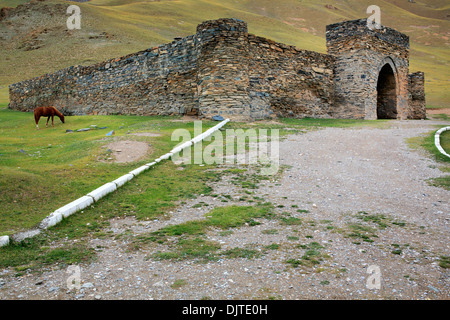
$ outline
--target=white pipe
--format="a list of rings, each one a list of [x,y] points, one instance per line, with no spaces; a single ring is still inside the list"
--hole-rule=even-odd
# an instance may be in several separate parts
[[[93,204],[95,202],[94,201],[93,197],[89,196],[84,196],[56,210],[55,213],[61,213],[64,218],[66,218],[74,213],[83,209]]]
[[[159,158],[163,159],[161,160],[165,160],[170,158],[173,154],[174,153],[170,152],[168,153],[167,153]]]
[[[107,183],[100,187],[94,190],[87,194],[87,196],[93,197],[95,202],[96,202],[108,194],[116,190],[117,188],[116,184],[111,182],[109,183]]]
[[[435,144],[437,148],[441,153],[450,158],[450,155],[444,150],[440,144],[440,134],[445,131],[450,130],[450,125],[449,127],[445,127],[438,130],[435,134]]]
[[[150,167],[146,165],[144,165],[140,167],[129,172],[129,174],[131,174],[135,177],[145,171],[149,169]]]
[[[179,146],[181,149],[184,149],[189,147],[192,146],[192,141],[188,141]]]
[[[178,147],[175,148],[170,151],[170,153],[174,154],[178,154],[177,153],[181,152],[182,148]]]
[[[218,130],[214,127],[209,129],[203,133],[205,135],[203,136],[208,136],[215,132],[216,131]]]
[[[55,225],[62,221],[63,217],[61,213],[59,212],[53,212],[53,213],[49,215],[46,219],[44,219],[40,225],[40,228],[45,229],[46,229]]]
[[[116,184],[117,188],[122,186],[123,185],[127,182],[133,179],[134,177],[134,175],[130,173],[129,173],[120,177],[113,181],[112,182]]]

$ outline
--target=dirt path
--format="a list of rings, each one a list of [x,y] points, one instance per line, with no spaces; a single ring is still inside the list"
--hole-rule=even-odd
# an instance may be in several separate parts
[[[41,274],[27,274],[16,278],[12,269],[0,271],[0,299],[265,299],[448,299],[450,295],[449,270],[439,266],[440,256],[449,256],[450,192],[427,184],[427,179],[445,175],[438,169],[439,165],[419,151],[411,150],[405,143],[405,138],[418,136],[433,129],[432,124],[444,122],[394,121],[391,129],[364,128],[360,129],[327,128],[298,135],[292,135],[280,143],[280,161],[285,169],[280,179],[261,180],[254,194],[231,183],[231,176],[225,176],[213,189],[220,197],[201,196],[178,207],[171,215],[171,219],[138,222],[131,218],[113,220],[109,229],[115,235],[131,234],[135,236],[157,230],[166,225],[201,219],[215,206],[255,204],[241,200],[245,197],[273,203],[278,216],[290,217],[292,220],[272,219],[259,219],[257,225],[235,228],[228,233],[213,229],[206,234],[207,240],[220,244],[222,250],[244,248],[255,250],[260,255],[252,258],[223,258],[205,263],[199,263],[193,259],[180,261],[158,260],[151,258],[153,253],[170,249],[164,244],[152,243],[137,250],[130,250],[131,237],[91,239],[89,244],[97,250],[98,260],[87,265],[80,265],[81,290],[67,289],[68,270],[56,267]],[[285,222],[297,219],[301,219],[301,224]],[[380,287],[370,279],[380,279]],[[369,274],[369,270],[378,270],[377,274]],[[319,262],[308,265],[306,260]]]

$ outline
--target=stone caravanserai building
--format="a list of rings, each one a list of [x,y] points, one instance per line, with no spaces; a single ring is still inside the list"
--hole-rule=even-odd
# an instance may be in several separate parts
[[[336,23],[326,27],[327,54],[303,50],[248,33],[246,22],[235,19],[218,19],[204,22],[198,26],[196,34],[182,38],[176,38],[173,42],[90,66],[74,66],[9,86],[10,101],[9,108],[17,110],[30,111],[39,106],[53,105],[67,115],[102,114],[170,115],[178,114],[195,115],[206,118],[217,115],[236,120],[254,120],[275,117],[296,117],[371,119],[424,119],[426,115],[425,106],[424,77],[423,72],[409,73],[409,37],[393,29],[382,26],[378,29],[369,28],[365,19]]]

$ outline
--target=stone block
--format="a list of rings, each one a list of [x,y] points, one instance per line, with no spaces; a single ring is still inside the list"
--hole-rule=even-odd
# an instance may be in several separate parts
[[[133,179],[134,177],[134,175],[130,173],[129,173],[120,177],[113,181],[112,182],[116,184],[117,187],[121,187],[123,185],[127,182]]]
[[[110,183],[106,183],[106,184],[94,190],[86,195],[93,198],[95,202],[99,201],[99,200],[108,194],[116,190],[117,188],[116,184],[111,182]]]
[[[59,212],[54,212],[51,214],[46,218],[43,221],[40,225],[41,228],[46,229],[55,225],[62,221],[63,217],[63,215]]]
[[[80,198],[75,200],[68,204],[56,210],[55,213],[61,213],[64,218],[66,218],[74,213],[83,209],[93,204],[94,202],[93,198],[89,196],[84,196]]]
[[[148,165],[144,165],[140,167],[129,172],[131,174],[134,176],[137,176],[150,168]]]
[[[9,236],[1,236],[0,239],[0,247],[6,246],[9,245],[10,241],[10,240]]]

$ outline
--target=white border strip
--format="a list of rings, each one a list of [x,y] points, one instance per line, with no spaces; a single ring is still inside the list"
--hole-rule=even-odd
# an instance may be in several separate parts
[[[450,126],[448,127],[444,127],[438,130],[435,134],[435,144],[437,148],[441,153],[450,158],[450,155],[447,153],[445,151],[440,144],[440,135],[442,132],[450,130]]]
[[[11,236],[0,236],[0,247],[10,244],[12,240],[19,242],[27,238],[40,234],[40,232],[59,223],[65,218],[92,205],[108,194],[113,192],[135,177],[149,169],[156,164],[162,161],[170,158],[174,155],[202,140],[217,131],[231,120],[227,119],[190,140],[176,147],[164,155],[156,159],[152,162],[135,169],[111,182],[107,183],[100,187],[90,192],[86,195],[58,209],[42,220],[38,228],[34,230],[22,232]]]

